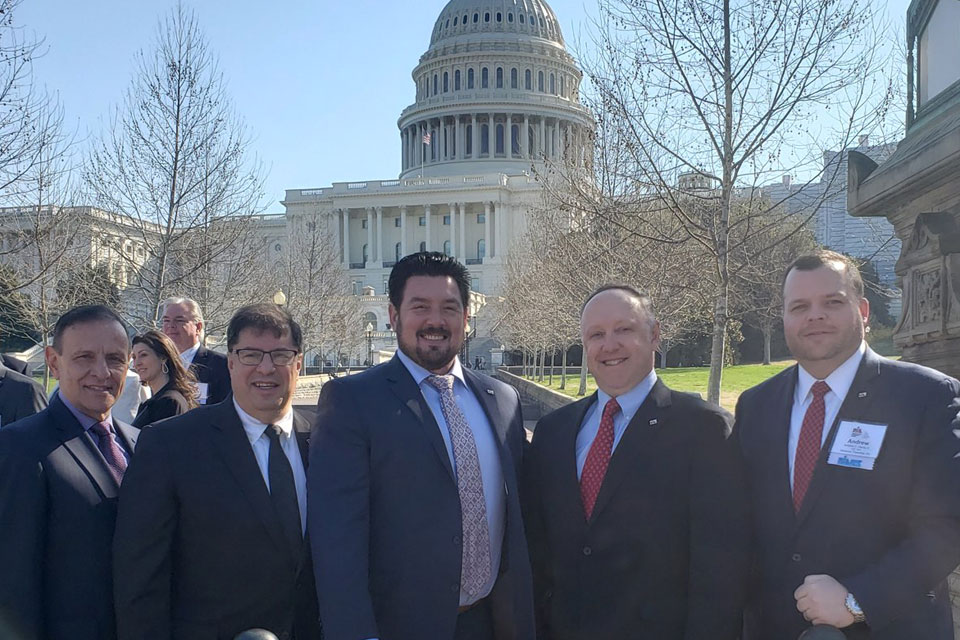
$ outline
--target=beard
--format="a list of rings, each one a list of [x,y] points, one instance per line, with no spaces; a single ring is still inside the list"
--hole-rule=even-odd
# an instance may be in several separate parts
[[[459,341],[448,329],[427,326],[418,331],[412,342],[408,342],[404,336],[402,324],[398,318],[395,327],[399,347],[410,359],[425,369],[432,372],[443,370],[448,368],[458,354],[463,341],[462,336]],[[440,333],[449,338],[445,343],[433,345],[429,344],[422,346],[417,338],[422,334],[427,332]]]

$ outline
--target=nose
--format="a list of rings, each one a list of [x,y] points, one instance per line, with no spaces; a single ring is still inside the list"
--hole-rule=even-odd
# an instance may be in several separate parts
[[[273,372],[276,368],[273,362],[270,354],[265,352],[259,364],[257,365],[256,369],[259,373],[268,374]]]
[[[109,377],[109,367],[107,364],[106,358],[101,354],[96,357],[92,367],[91,373],[102,378],[106,378]]]

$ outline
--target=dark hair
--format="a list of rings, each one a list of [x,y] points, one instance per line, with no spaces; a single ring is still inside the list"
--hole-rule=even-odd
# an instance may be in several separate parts
[[[802,255],[793,260],[784,272],[781,285],[782,292],[787,278],[792,270],[805,271],[812,271],[822,267],[828,267],[836,263],[842,264],[842,271],[848,282],[852,287],[858,298],[862,299],[864,295],[864,284],[858,266],[850,257],[837,252],[825,249],[821,249],[810,253]]]
[[[157,330],[150,330],[134,337],[131,345],[143,344],[155,353],[160,360],[167,363],[169,382],[170,386],[186,398],[188,410],[198,406],[196,400],[196,378],[192,372],[184,366],[175,345],[169,337]]]
[[[53,348],[58,354],[62,353],[62,336],[65,330],[71,326],[96,322],[117,322],[123,330],[126,337],[128,333],[128,327],[118,313],[104,305],[82,305],[71,309],[60,316],[55,325],[53,333]]]
[[[470,275],[465,266],[452,257],[438,252],[419,252],[406,256],[396,263],[390,273],[388,284],[390,302],[398,310],[403,298],[406,282],[413,276],[450,277],[457,283],[464,310],[468,307],[470,287]]]
[[[229,322],[227,332],[227,347],[231,351],[237,342],[241,331],[248,328],[252,328],[262,332],[269,331],[278,337],[289,334],[293,345],[298,351],[302,351],[302,329],[287,310],[278,305],[270,303],[258,303],[241,307],[234,314]]]
[[[657,322],[656,313],[651,297],[646,293],[628,284],[614,283],[609,283],[601,286],[594,290],[587,298],[581,307],[580,314],[582,315],[588,303],[599,294],[608,291],[621,291],[626,293],[637,301],[645,313],[651,327]]]

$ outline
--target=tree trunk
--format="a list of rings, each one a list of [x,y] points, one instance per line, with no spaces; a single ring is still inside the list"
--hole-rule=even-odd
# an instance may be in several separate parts
[[[577,394],[579,396],[584,396],[586,393],[587,369],[585,358],[581,358],[580,378],[578,391]]]
[[[550,365],[548,377],[548,386],[553,387],[553,377],[555,362],[555,350],[551,350],[550,359],[551,364]]]
[[[767,365],[771,364],[771,353],[772,331],[772,326],[766,323],[765,322],[762,329],[764,345],[763,354],[763,364]]]
[[[567,348],[563,347],[562,362],[561,378],[559,388],[561,390],[565,390],[566,386],[567,368]]]

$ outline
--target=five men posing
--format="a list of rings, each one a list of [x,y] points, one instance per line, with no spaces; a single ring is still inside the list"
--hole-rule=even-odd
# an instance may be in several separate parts
[[[201,311],[188,299],[170,299],[163,305],[163,327],[198,374],[208,405],[138,431],[110,416],[126,372],[130,346],[122,320],[106,307],[80,307],[63,315],[45,356],[61,387],[46,410],[0,429],[0,636],[22,639],[220,639],[257,626],[285,639],[321,638],[329,640],[484,639],[793,640],[813,623],[837,626],[849,640],[949,640],[953,635],[946,577],[960,560],[960,383],[930,369],[880,358],[863,341],[869,310],[858,271],[846,257],[825,250],[795,260],[784,279],[784,332],[796,365],[741,395],[731,437],[730,414],[692,395],[667,389],[652,367],[660,331],[650,298],[629,286],[607,285],[590,296],[580,313],[585,362],[597,383],[598,393],[541,418],[528,448],[515,389],[462,367],[457,357],[465,335],[469,296],[467,269],[442,253],[418,253],[398,261],[390,276],[390,318],[400,346],[392,361],[324,385],[308,453],[308,423],[291,408],[303,352],[301,329],[285,310],[271,304],[243,307],[230,319],[224,368],[200,345]]]

